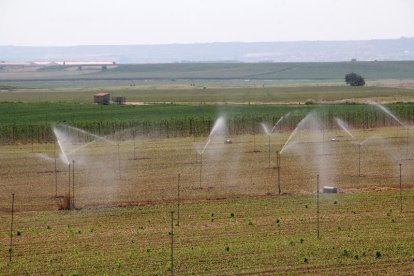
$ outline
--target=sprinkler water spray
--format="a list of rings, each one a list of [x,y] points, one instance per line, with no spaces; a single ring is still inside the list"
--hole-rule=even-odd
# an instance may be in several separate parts
[[[223,135],[223,133],[225,125],[225,121],[224,117],[219,117],[215,122],[213,127],[208,137],[207,141],[202,149],[196,149],[196,151],[200,157],[199,177],[199,187],[201,190],[202,186],[202,182],[203,164],[203,155],[205,152],[210,143],[212,138],[216,136]]]
[[[263,127],[264,132],[268,137],[268,168],[271,168],[271,136],[274,132],[274,131],[278,125],[279,126],[282,121],[290,115],[290,113],[286,113],[288,114],[281,116],[274,126],[270,129],[263,123],[261,123],[262,129]]]

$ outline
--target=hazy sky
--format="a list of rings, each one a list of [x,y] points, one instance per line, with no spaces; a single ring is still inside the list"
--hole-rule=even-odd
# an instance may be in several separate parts
[[[55,46],[105,44],[117,45],[130,44],[154,44],[177,43],[241,41],[247,42],[256,41],[337,40],[352,40],[385,38],[414,37],[414,0],[408,0],[111,0],[0,0],[0,45]]]

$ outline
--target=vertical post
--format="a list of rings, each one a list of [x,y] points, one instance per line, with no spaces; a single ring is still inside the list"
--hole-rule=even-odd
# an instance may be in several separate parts
[[[199,187],[201,190],[202,186],[202,171],[203,161],[202,154],[200,154],[200,164],[199,179]]]
[[[173,260],[174,262],[173,248],[174,250],[174,224],[173,226],[174,216],[173,218],[174,211],[171,211],[171,232],[170,230],[171,238],[171,251],[171,275],[173,275],[174,265]]]
[[[75,162],[76,161],[72,160],[72,165],[73,163],[72,170],[72,207],[74,210],[75,206]]]
[[[54,167],[55,183],[55,197],[57,197],[57,160],[55,156],[54,161]]]
[[[320,209],[319,194],[319,175],[317,175],[317,238],[320,239],[320,217],[319,219],[320,214],[320,210],[319,207]]]
[[[256,144],[255,135],[255,131],[253,128],[253,153],[257,152],[256,151]]]
[[[270,160],[271,156],[270,145],[270,135],[268,135],[268,166],[270,169]]]
[[[277,166],[278,182],[278,192],[279,196],[281,194],[281,190],[280,175],[280,154],[277,150]]]
[[[55,197],[57,197],[57,164],[56,149],[56,142],[55,140],[54,147],[54,166],[55,182]]]
[[[13,236],[14,216],[14,205],[15,195],[13,192],[12,196],[12,200],[11,217],[11,222],[10,235],[10,239],[9,256],[9,262],[13,261],[12,260],[12,256]]]
[[[180,173],[178,174],[177,183],[177,226],[179,226],[180,222]]]
[[[402,195],[402,165],[400,162],[399,167],[399,180],[400,196],[400,212],[402,213],[403,208]]]
[[[358,146],[358,154],[359,158],[358,163],[358,176],[361,177],[361,143],[359,143]]]
[[[68,168],[68,195],[69,209],[71,209],[71,166],[69,161]]]
[[[120,144],[118,141],[117,147],[118,161],[118,165],[119,179],[121,179],[121,172],[120,157]]]
[[[406,132],[406,147],[407,159],[410,158],[409,153],[409,128],[407,125]]]
[[[136,154],[136,149],[135,134],[135,129],[133,132],[133,148],[134,160],[136,160],[137,159]]]
[[[33,154],[34,150],[34,134],[33,125],[31,125],[31,151]]]

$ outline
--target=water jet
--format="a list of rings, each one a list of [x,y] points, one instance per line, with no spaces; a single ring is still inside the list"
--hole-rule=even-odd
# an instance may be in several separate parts
[[[201,190],[202,186],[202,182],[203,164],[203,156],[207,148],[210,144],[213,138],[219,136],[223,136],[224,134],[225,122],[225,118],[223,117],[219,117],[215,122],[212,129],[211,130],[207,139],[207,141],[203,147],[198,149],[196,147],[196,151],[200,157],[199,170],[199,187]]]

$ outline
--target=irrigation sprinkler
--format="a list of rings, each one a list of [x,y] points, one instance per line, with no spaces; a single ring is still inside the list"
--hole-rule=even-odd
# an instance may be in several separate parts
[[[121,171],[120,156],[120,144],[118,141],[117,145],[117,149],[118,161],[118,165],[119,179],[121,179]]]
[[[56,142],[55,140],[54,147],[54,167],[55,183],[55,197],[57,197],[57,164],[56,149]]]
[[[13,261],[12,260],[12,256],[13,236],[14,216],[14,207],[15,195],[16,194],[12,193],[12,200],[11,217],[11,222],[10,235],[10,239],[9,256],[9,262]]]
[[[270,169],[271,165],[270,167],[271,159],[270,161],[271,157],[270,142],[271,133],[270,135],[269,133],[268,138],[268,166]]]
[[[400,212],[402,213],[403,206],[402,197],[402,165],[400,162],[399,167],[399,180],[400,196]]]
[[[319,175],[317,175],[317,238],[320,239],[320,209],[319,192]]]
[[[75,162],[76,161],[72,160],[72,165],[73,163],[72,170],[72,208],[75,209]]]
[[[171,211],[171,229],[170,233],[171,239],[171,270],[171,275],[173,275],[173,271],[174,265],[173,266],[174,257],[173,253],[174,245],[174,224],[173,226],[174,218],[174,211]]]
[[[71,166],[69,162],[68,167],[68,204],[69,204],[68,208],[71,209],[70,207],[72,206],[70,206],[71,198]]]
[[[278,177],[277,175],[278,183],[278,192],[279,196],[281,194],[281,190],[280,175],[280,152],[278,151],[276,152],[277,160],[277,173]]]
[[[358,176],[361,177],[361,143],[359,143],[358,146],[358,157],[359,155],[358,162]]]
[[[178,173],[177,178],[177,226],[179,226],[180,222],[180,173]]]
[[[203,163],[202,152],[200,155],[200,163],[199,178],[199,187],[201,190],[202,186],[202,169]]]

